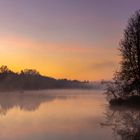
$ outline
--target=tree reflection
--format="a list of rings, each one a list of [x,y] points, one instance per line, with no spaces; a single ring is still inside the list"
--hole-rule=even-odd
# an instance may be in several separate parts
[[[114,108],[109,108],[105,114],[105,121],[102,123],[101,124],[102,126],[111,127],[112,129],[113,134],[116,140],[140,140],[140,108],[135,109],[133,108],[128,108],[112,107]]]
[[[43,93],[42,94],[40,93],[33,93],[35,92],[29,93],[23,93],[19,92],[13,93],[8,92],[6,93],[1,93],[0,96],[0,115],[6,115],[9,110],[15,107],[17,107],[21,110],[28,111],[34,111],[39,108],[39,106],[43,103],[52,101],[59,98],[59,99],[63,99],[63,100],[68,98],[70,97],[65,96],[61,96],[47,95]]]

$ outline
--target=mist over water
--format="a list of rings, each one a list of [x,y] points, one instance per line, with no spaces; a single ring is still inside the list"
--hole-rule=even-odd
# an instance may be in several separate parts
[[[101,93],[104,91],[98,90],[46,90],[42,91],[33,91],[19,92],[1,93],[0,96],[0,139],[5,140],[47,140],[92,140],[90,139],[99,140],[104,140],[106,139],[111,140],[115,140],[114,134],[112,130],[112,126],[106,128],[107,122],[107,118],[105,114],[110,110],[106,101],[105,96]]]

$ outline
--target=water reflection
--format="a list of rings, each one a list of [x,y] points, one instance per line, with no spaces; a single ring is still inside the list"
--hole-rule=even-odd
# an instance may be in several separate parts
[[[51,91],[26,92],[22,93],[18,92],[14,93],[8,93],[0,94],[0,106],[1,110],[0,123],[0,139],[5,140],[47,140],[92,140],[90,139],[99,140],[103,140],[105,139],[112,140],[112,137],[110,129],[101,129],[99,122],[102,120],[102,114],[104,111],[105,98],[100,94],[96,91],[82,90],[49,90]]]
[[[59,98],[60,99],[66,99],[71,97],[67,96],[59,96],[55,95],[45,94],[41,92],[40,93],[38,92],[25,92],[27,93],[23,92],[8,92],[6,93],[0,93],[0,115],[6,115],[7,112],[11,109],[15,107],[17,107],[21,110],[28,111],[34,111],[39,108],[39,106],[43,103],[52,101]]]
[[[140,140],[140,108],[132,108],[116,107],[110,107],[105,114],[105,120],[101,125],[110,127],[112,130],[115,140]]]

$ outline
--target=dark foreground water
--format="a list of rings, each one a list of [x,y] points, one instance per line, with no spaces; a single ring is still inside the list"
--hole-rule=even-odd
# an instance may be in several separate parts
[[[21,92],[1,93],[0,96],[0,140],[129,140],[133,140],[140,132],[140,114],[139,110],[123,109],[114,109],[109,108],[104,95],[103,96],[102,91],[90,90],[49,90],[45,91],[39,91]]]

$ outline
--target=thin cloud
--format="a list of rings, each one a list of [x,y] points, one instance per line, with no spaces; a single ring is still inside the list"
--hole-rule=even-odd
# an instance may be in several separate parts
[[[96,63],[91,66],[91,69],[101,69],[112,68],[116,66],[116,62],[114,61],[103,61],[105,62],[100,62]]]

